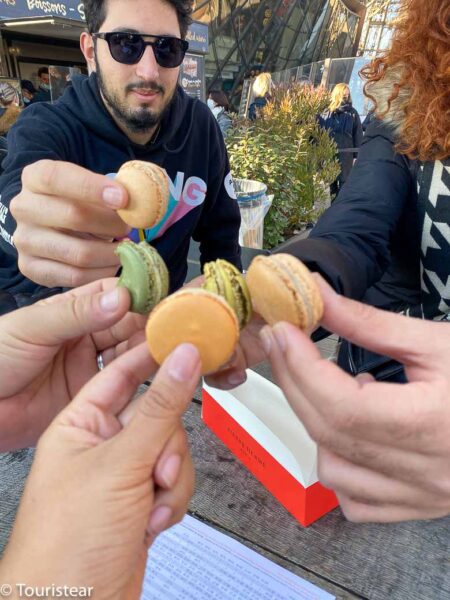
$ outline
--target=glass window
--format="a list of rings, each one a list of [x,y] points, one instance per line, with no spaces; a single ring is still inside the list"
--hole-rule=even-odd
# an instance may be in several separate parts
[[[378,46],[378,42],[380,34],[380,27],[378,26],[372,25],[369,30],[366,41],[366,48],[369,49],[376,49]]]
[[[382,31],[378,48],[380,49],[378,50],[385,50],[389,48],[392,40],[393,31],[393,27],[384,27]]]

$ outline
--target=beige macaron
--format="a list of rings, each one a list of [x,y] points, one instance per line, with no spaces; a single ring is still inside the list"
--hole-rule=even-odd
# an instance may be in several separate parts
[[[281,321],[287,321],[304,330],[310,331],[316,327],[323,314],[323,304],[319,289],[309,269],[299,260],[291,255],[281,253],[268,256],[257,256],[252,262],[248,270],[246,279],[255,310],[271,325]]]
[[[117,173],[116,180],[124,186],[128,192],[129,200],[128,207],[117,211],[122,220],[132,227],[145,229],[154,227],[163,219],[166,213],[170,196],[168,175],[164,169],[153,163],[143,161],[133,160],[123,164]]]
[[[146,327],[146,338],[151,354],[160,365],[179,344],[190,343],[197,347],[201,358],[202,368],[202,374],[215,372],[231,358],[239,337],[239,325],[233,309],[219,296],[199,288],[188,288],[179,291],[166,298],[151,312]]]

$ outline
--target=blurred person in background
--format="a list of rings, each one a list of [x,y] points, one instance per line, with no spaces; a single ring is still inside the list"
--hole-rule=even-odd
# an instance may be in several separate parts
[[[20,114],[21,110],[18,105],[18,91],[10,84],[6,82],[0,84],[0,136],[5,137],[11,127],[16,121]]]
[[[41,67],[38,71],[39,86],[38,90],[33,99],[33,103],[42,102],[51,102],[50,85],[50,78],[49,71],[48,67]]]
[[[31,81],[26,79],[21,79],[21,88],[23,100],[25,107],[29,106],[32,102],[37,91],[34,85]]]
[[[248,109],[248,118],[251,120],[256,120],[259,116],[260,111],[264,108],[271,97],[271,91],[273,84],[271,74],[267,72],[263,72],[258,75],[255,80],[252,87],[253,100]]]
[[[232,125],[232,121],[229,115],[229,103],[226,94],[221,90],[210,90],[207,103],[218,123],[223,135],[225,135]]]
[[[339,152],[338,157],[341,168],[341,172],[336,181],[331,184],[330,189],[332,197],[336,197],[345,182],[348,178],[357,154],[348,150],[352,148],[359,148],[362,142],[363,132],[360,118],[358,112],[353,106],[349,86],[344,83],[339,83],[334,88],[331,95],[331,102],[327,111],[319,116],[319,124],[328,131],[331,138],[336,142]]]

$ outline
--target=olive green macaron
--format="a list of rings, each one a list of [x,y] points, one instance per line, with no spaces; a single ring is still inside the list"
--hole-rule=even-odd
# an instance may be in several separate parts
[[[203,289],[223,297],[235,312],[238,320],[240,329],[244,328],[250,320],[252,315],[252,304],[250,294],[244,277],[235,266],[223,259],[218,260],[204,264],[204,280]]]
[[[166,265],[156,249],[146,242],[137,243],[127,240],[118,245],[116,253],[119,257],[122,268],[122,272],[117,285],[128,288],[131,298],[131,311],[142,314],[147,314],[163,299],[169,294],[169,275]]]

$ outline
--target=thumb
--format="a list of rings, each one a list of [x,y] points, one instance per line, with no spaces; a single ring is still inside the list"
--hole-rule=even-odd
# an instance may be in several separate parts
[[[168,358],[164,361],[150,387],[139,399],[138,405],[133,417],[129,423],[118,436],[118,440],[122,454],[128,462],[146,463],[152,467],[172,434],[179,424],[180,418],[188,406],[193,396],[200,377],[201,369],[200,355],[196,347],[190,344],[182,344],[176,348]]]
[[[57,346],[62,343],[90,333],[102,330],[114,324],[125,315],[129,308],[130,299],[128,291],[124,288],[115,287],[112,289],[97,293],[90,293],[80,294],[69,292],[60,296],[57,301],[49,303],[40,303],[18,310],[11,314],[5,322],[5,329],[13,338],[20,337],[21,341],[44,346]]]

